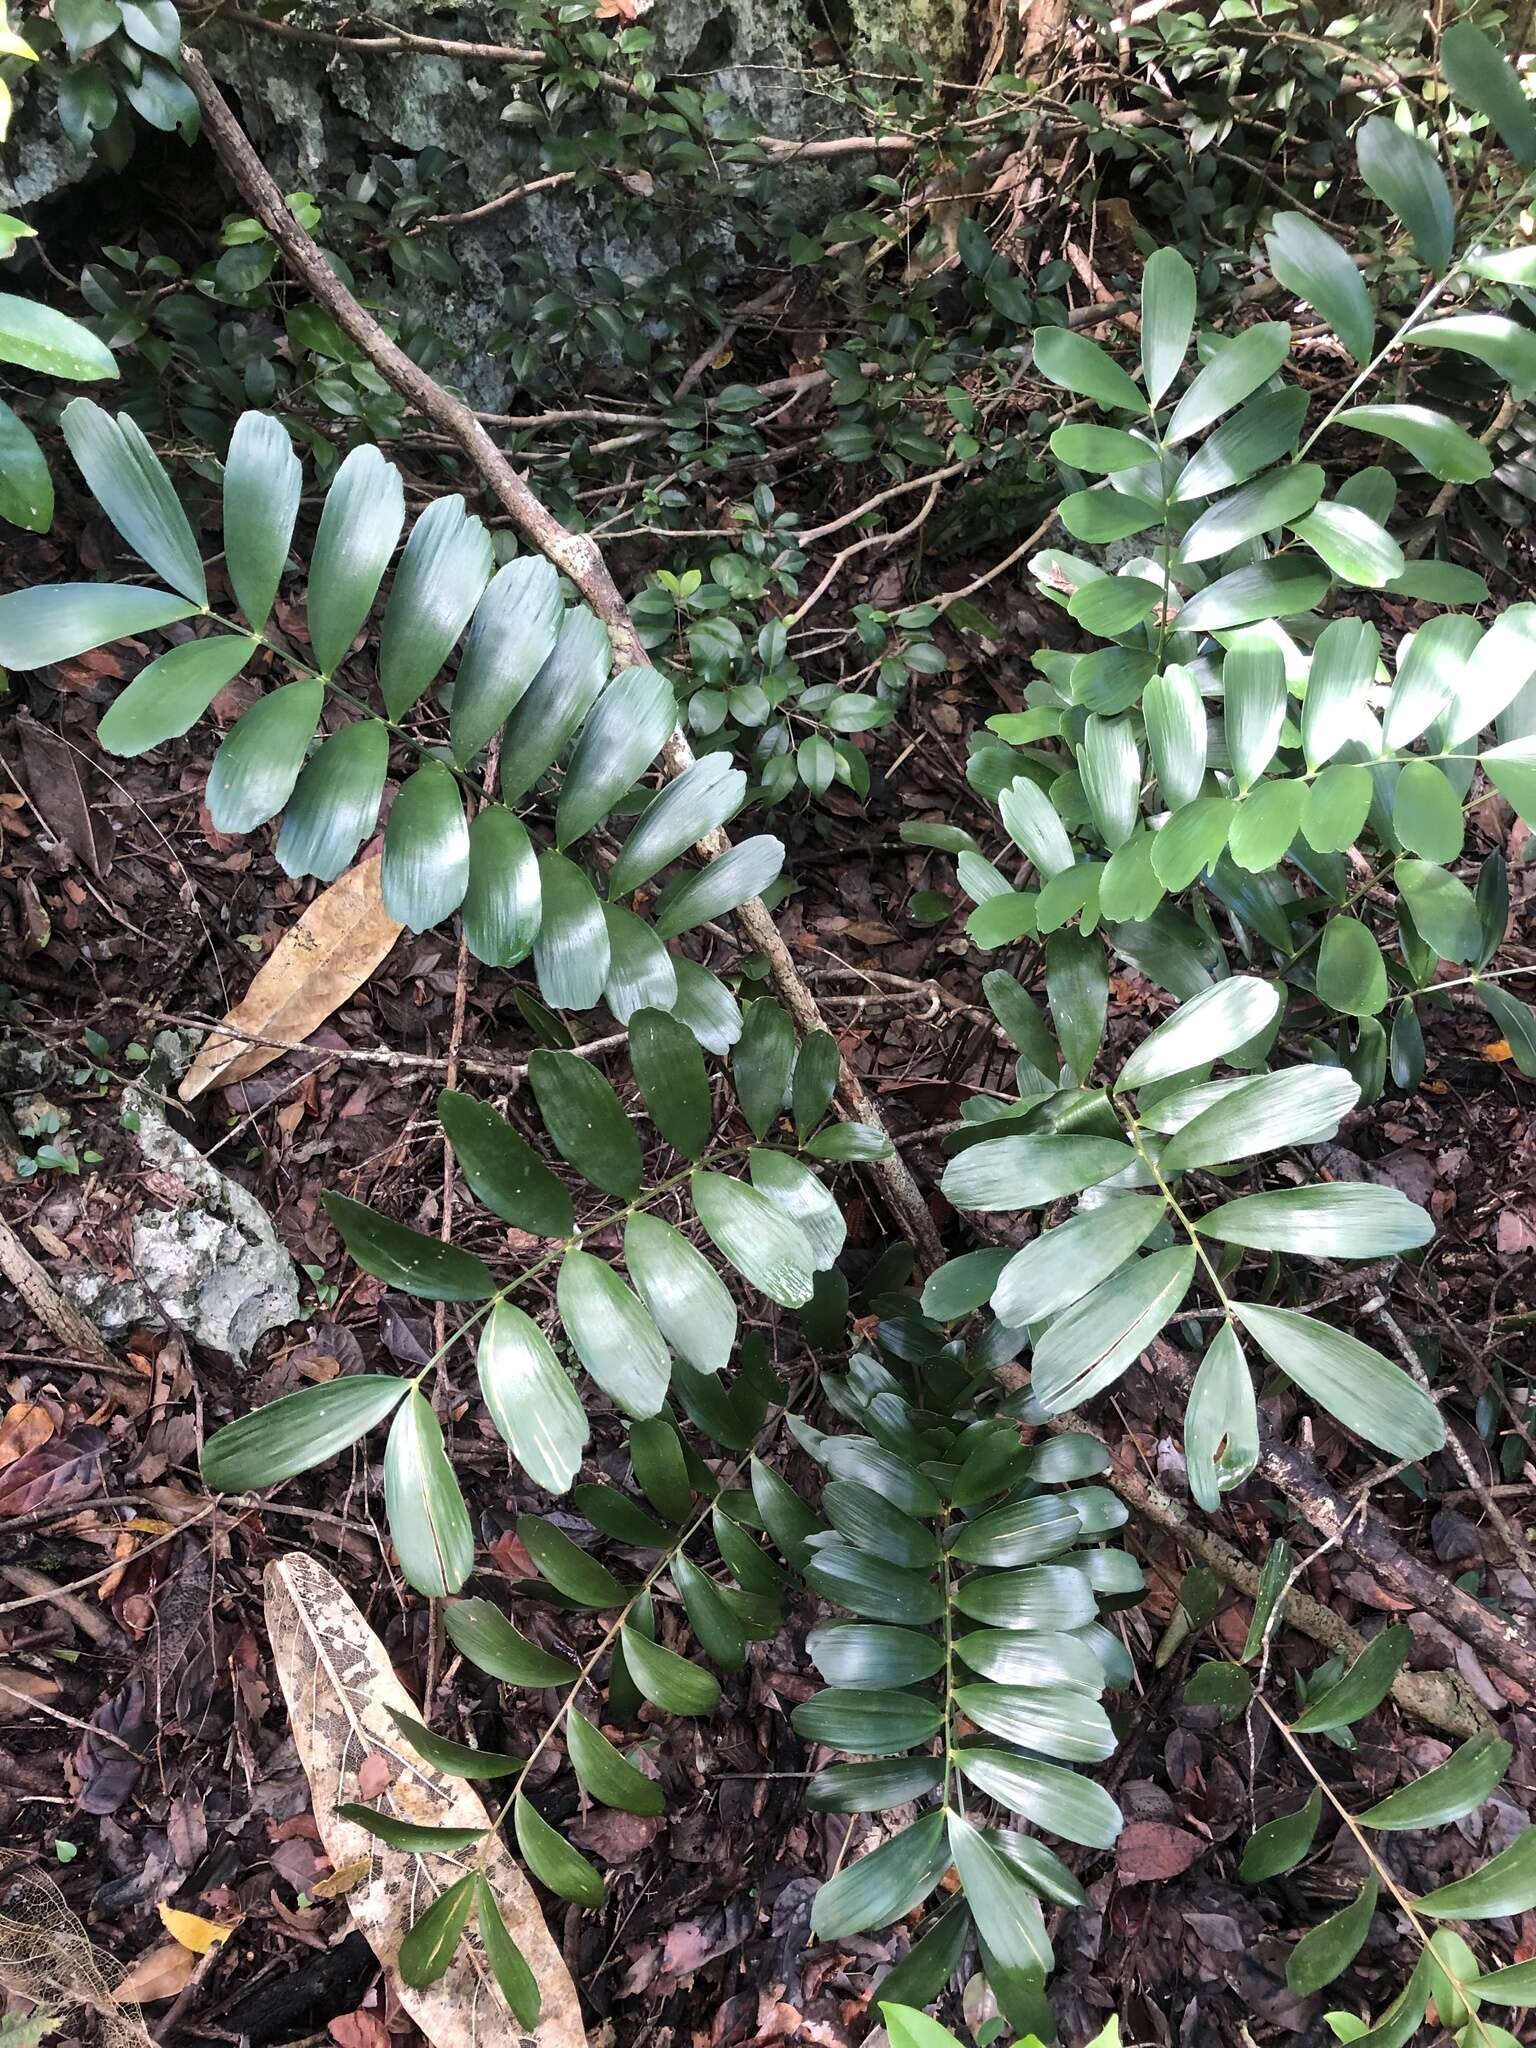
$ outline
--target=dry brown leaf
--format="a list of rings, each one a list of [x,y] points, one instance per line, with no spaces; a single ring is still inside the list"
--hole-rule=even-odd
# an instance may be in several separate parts
[[[396,1766],[383,1809],[415,1825],[485,1828],[490,1816],[470,1784],[449,1778],[420,1758],[393,1726],[391,1711],[417,1717],[420,1711],[396,1678],[388,1654],[346,1591],[315,1559],[295,1552],[268,1564],[264,1580],[267,1627],[299,1754],[309,1780],[317,1829],[335,1870],[366,1860],[372,1873],[347,1891],[347,1905],[357,1925],[391,1973],[398,2002],[437,2048],[587,2048],[576,1991],[523,1872],[497,1839],[485,1869],[509,1931],[540,1985],[543,2013],[536,2033],[525,2033],[505,2008],[476,1937],[463,1939],[445,1976],[423,1991],[404,1986],[396,1967],[401,1941],[416,1917],[476,1853],[450,1858],[396,1851],[336,1813],[337,1806],[358,1799],[358,1774],[370,1756],[384,1751]]]
[[[132,1965],[115,1992],[118,2002],[141,2004],[155,2003],[175,1997],[185,1988],[198,1964],[199,1958],[194,1952],[175,1940],[167,1940],[142,1956]]]
[[[222,1021],[259,1037],[283,1041],[280,1045],[258,1045],[214,1033],[205,1043],[180,1086],[181,1099],[190,1102],[214,1085],[229,1086],[247,1079],[283,1055],[283,1045],[301,1045],[381,965],[403,928],[384,909],[380,887],[381,858],[375,855],[360,862],[319,895],[257,973],[245,996]]]

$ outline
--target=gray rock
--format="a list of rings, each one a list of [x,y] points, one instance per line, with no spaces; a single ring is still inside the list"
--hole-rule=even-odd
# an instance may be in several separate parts
[[[156,1099],[138,1089],[125,1090],[124,1107],[138,1118],[136,1140],[147,1164],[176,1176],[195,1200],[173,1210],[144,1212],[135,1221],[132,1243],[133,1279],[116,1284],[96,1275],[76,1276],[65,1282],[65,1290],[109,1337],[133,1326],[169,1321],[196,1343],[244,1361],[263,1334],[300,1317],[298,1275],[264,1208],[247,1190],[218,1170],[168,1124]],[[162,1034],[156,1049],[182,1055],[171,1034]]]

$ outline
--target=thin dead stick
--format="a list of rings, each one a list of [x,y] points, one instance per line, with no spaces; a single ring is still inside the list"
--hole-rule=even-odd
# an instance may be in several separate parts
[[[95,1324],[61,1295],[48,1274],[6,1222],[0,1219],[0,1275],[14,1287],[26,1307],[73,1356],[89,1362],[92,1368],[119,1374],[125,1370],[105,1342]]]
[[[602,553],[590,539],[566,530],[513,468],[472,411],[408,357],[348,291],[289,208],[196,51],[183,44],[183,71],[200,107],[204,129],[226,174],[316,299],[396,390],[460,446],[523,535],[570,580],[607,629],[620,666],[651,665]],[[757,896],[739,906],[735,914],[748,943],[765,957],[773,983],[803,1033],[826,1029],[825,1022],[768,910]],[[892,1208],[909,1234],[925,1269],[942,1263],[944,1249],[917,1181],[893,1145],[887,1158],[873,1164]],[[839,1094],[851,1118],[885,1134],[883,1117],[845,1057]],[[695,762],[690,744],[679,728],[662,751],[667,774],[677,776]],[[698,844],[701,856],[713,860],[730,849],[724,830],[716,829]]]

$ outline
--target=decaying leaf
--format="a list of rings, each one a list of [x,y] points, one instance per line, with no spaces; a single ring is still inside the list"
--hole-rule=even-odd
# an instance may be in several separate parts
[[[15,1871],[0,1889],[0,1989],[35,2006],[61,2014],[89,2013],[94,2016],[96,2037],[107,2048],[154,2048],[136,2008],[137,1999],[174,1996],[179,1985],[168,1991],[144,1991],[134,1980],[149,1977],[147,1956],[128,1973],[104,1947],[98,1949],[52,1879],[43,1871]],[[189,1973],[197,1959],[169,1941],[163,1949],[179,1951]]]
[[[137,1959],[124,1979],[116,1995],[119,1999],[136,2004],[154,2004],[176,1997],[185,1988],[198,1964],[198,1955],[173,1938],[155,1946]]]
[[[236,1930],[238,1922],[220,1923],[196,1914],[171,1907],[161,1901],[158,1909],[162,1922],[173,1939],[196,1955],[201,1956],[228,1939]]]
[[[223,1019],[243,1032],[293,1045],[301,1044],[370,977],[392,948],[403,927],[386,914],[380,891],[380,855],[361,860],[319,895],[257,973],[244,998]],[[283,1055],[281,1046],[259,1045],[214,1033],[204,1045],[180,1085],[180,1097],[189,1103],[215,1085],[229,1086],[247,1079]]]
[[[418,1717],[419,1709],[397,1680],[384,1647],[340,1584],[315,1560],[297,1552],[269,1563],[264,1580],[268,1632],[298,1751],[310,1782],[315,1823],[335,1870],[366,1861],[372,1874],[346,1891],[354,1921],[392,1973],[399,2002],[437,2048],[587,2048],[575,1988],[522,1870],[497,1840],[485,1869],[507,1927],[540,1986],[543,2016],[535,2033],[523,2032],[501,2001],[476,1934],[464,1938],[446,1974],[428,1988],[414,1991],[399,1980],[396,1967],[401,1941],[415,1918],[475,1859],[473,1849],[452,1858],[396,1851],[337,1813],[337,1806],[358,1800],[358,1773],[370,1755],[386,1752],[395,1769],[379,1809],[409,1823],[438,1827],[487,1827],[490,1816],[469,1784],[449,1778],[419,1757],[394,1726],[392,1713]]]

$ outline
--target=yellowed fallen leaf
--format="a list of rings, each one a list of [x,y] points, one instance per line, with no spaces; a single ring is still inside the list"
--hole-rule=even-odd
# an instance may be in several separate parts
[[[1490,1061],[1501,1063],[1509,1062],[1513,1057],[1512,1049],[1508,1041],[1501,1038],[1483,1047],[1483,1056]]]
[[[239,1922],[219,1923],[196,1914],[174,1908],[162,1902],[157,1907],[165,1928],[177,1942],[197,1956],[202,1956],[226,1940],[235,1932]]]
[[[395,1850],[336,1812],[339,1805],[358,1800],[358,1774],[369,1756],[384,1752],[394,1767],[379,1810],[416,1825],[486,1829],[490,1815],[469,1782],[448,1777],[421,1757],[396,1730],[391,1712],[419,1718],[419,1709],[398,1681],[385,1649],[345,1590],[317,1561],[299,1552],[269,1562],[264,1577],[267,1628],[294,1740],[310,1784],[316,1828],[335,1871],[366,1860],[370,1875],[346,1891],[347,1909],[391,1975],[397,2001],[437,2048],[587,2048],[575,1987],[521,1868],[496,1838],[484,1867],[510,1933],[539,1985],[543,2005],[538,2029],[528,2034],[514,2020],[501,1998],[477,1935],[463,1937],[446,1973],[424,1990],[404,1986],[397,1969],[401,1942],[413,1921],[475,1861],[479,1846],[448,1857]]]
[[[371,1874],[371,1858],[365,1857],[344,1865],[310,1885],[309,1894],[312,1898],[326,1900],[345,1895]]]
[[[244,998],[222,1020],[243,1032],[281,1043],[264,1046],[217,1033],[210,1036],[181,1083],[180,1097],[189,1103],[215,1085],[229,1086],[248,1078],[283,1055],[283,1047],[301,1044],[370,977],[392,948],[403,927],[385,912],[380,889],[380,856],[360,862],[319,895],[257,973]]]
[[[140,1957],[131,1967],[112,1995],[118,2003],[149,2004],[175,1997],[185,1988],[199,1962],[197,1955],[177,1941],[168,1940]]]

